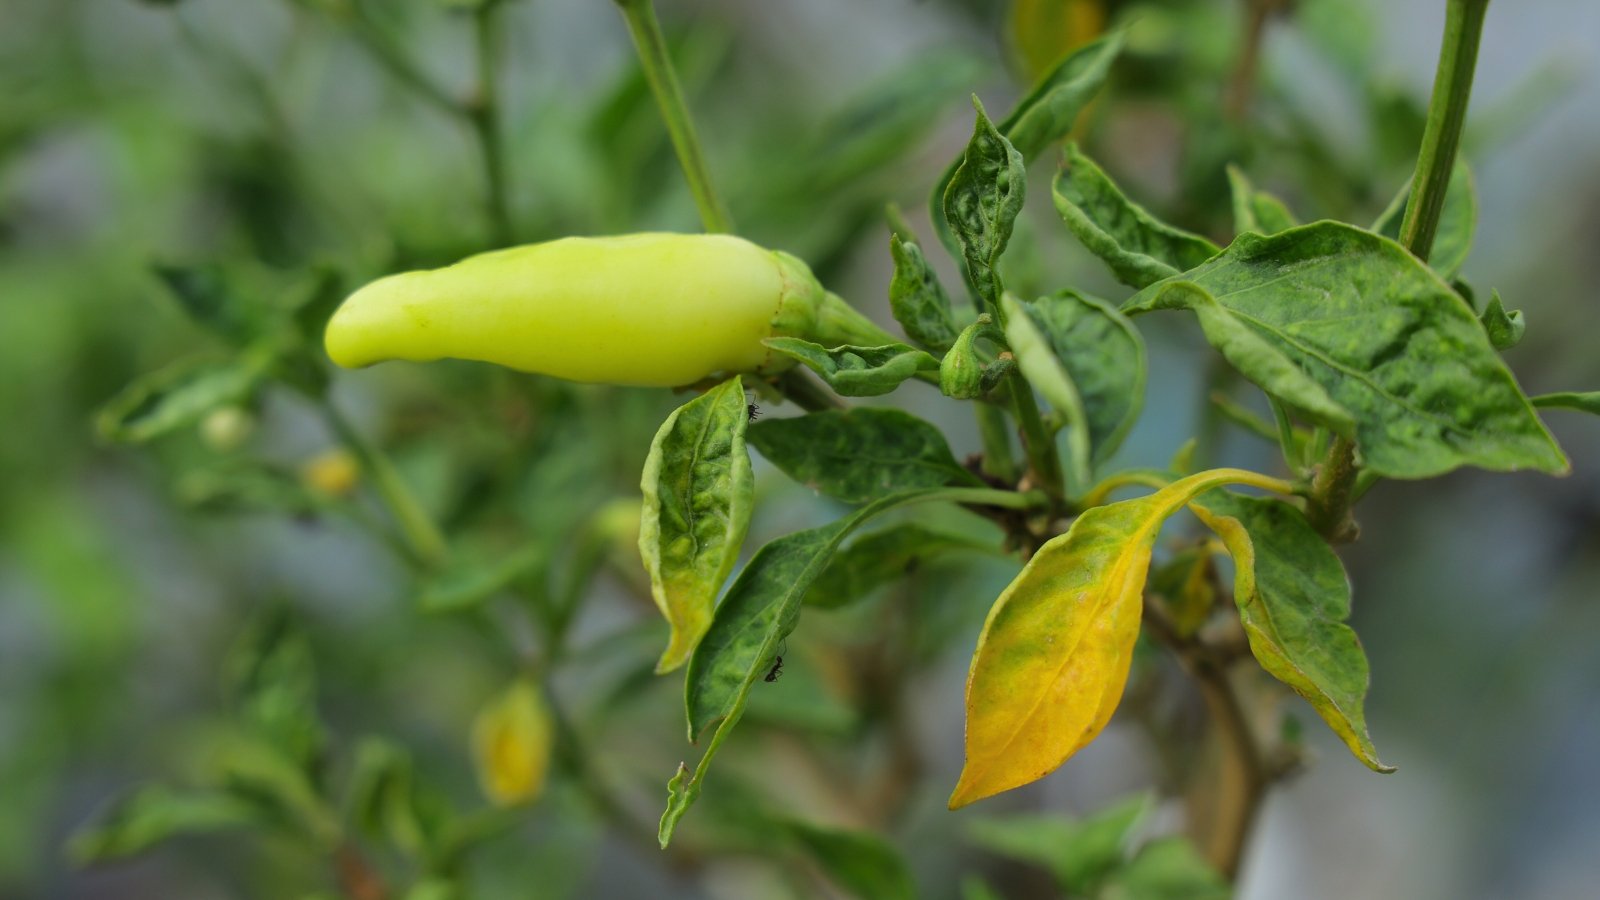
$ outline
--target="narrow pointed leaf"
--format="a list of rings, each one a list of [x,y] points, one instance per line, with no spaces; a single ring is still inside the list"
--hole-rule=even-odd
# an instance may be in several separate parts
[[[1466,464],[1493,470],[1535,469],[1561,475],[1569,466],[1462,297],[1396,243],[1353,226],[1324,221],[1269,236],[1242,234],[1223,254],[1177,279],[1153,285],[1130,301],[1124,312],[1187,306],[1216,319],[1220,308],[1239,326],[1237,337],[1273,349],[1350,415],[1363,466],[1384,477],[1415,479],[1435,476]],[[1252,381],[1310,414],[1319,412],[1283,389],[1286,381],[1241,364],[1241,355],[1223,348],[1224,355]],[[1202,313],[1208,339],[1216,342]]]
[[[263,383],[269,362],[258,354],[248,353],[238,357],[220,360],[196,359],[186,360],[136,379],[104,406],[98,414],[96,424],[101,436],[108,440],[131,443],[143,443],[195,424],[216,408],[247,402]]]
[[[741,379],[736,376],[672,412],[653,439],[640,482],[643,495],[639,546],[651,583],[653,598],[671,627],[669,644],[658,663],[657,672],[668,672],[684,664],[710,622],[715,598],[736,561],[748,527],[753,494],[753,476],[745,441],[749,413]]]
[[[891,238],[891,254],[895,268],[889,291],[891,312],[908,336],[919,343],[942,352],[952,345],[959,330],[956,324],[948,295],[929,265],[918,244],[894,234]]]
[[[765,419],[749,427],[749,441],[766,458],[794,480],[828,496],[849,503],[862,503],[902,490],[957,484],[977,485],[981,483],[955,460],[942,433],[934,426],[910,414],[895,409],[866,407],[840,411],[831,410],[785,419]]]
[[[1236,233],[1255,232],[1266,236],[1297,226],[1299,223],[1285,204],[1273,195],[1257,189],[1241,169],[1230,164],[1227,169],[1230,184],[1233,214]]]
[[[1063,165],[1054,182],[1053,195],[1058,212],[1079,241],[1109,267],[1119,280],[1138,289],[1198,266],[1221,250],[1205,238],[1162,223],[1142,207],[1130,201],[1100,168],[1074,145],[1068,145]]]
[[[1142,596],[1153,546],[1163,521],[1201,492],[1229,483],[1266,484],[1267,478],[1238,470],[1218,468],[1185,478],[1147,496],[1089,509],[1074,521],[1068,532],[1043,545],[990,609],[973,660],[967,688],[966,763],[949,803],[953,809],[1036,780],[1051,772],[1100,733],[1117,707],[1127,679],[1142,612]]]
[[[957,167],[943,195],[942,214],[954,237],[969,285],[991,310],[999,305],[1002,286],[996,266],[1011,236],[1015,220],[1023,205],[1026,186],[1026,172],[1022,156],[988,119],[981,104],[973,97],[977,112],[974,131],[961,164]]]
[[[1468,164],[1458,159],[1452,171],[1433,244],[1428,259],[1430,267],[1447,281],[1456,276],[1470,254],[1478,215],[1478,205],[1475,183]],[[1374,223],[1371,230],[1393,240],[1399,240],[1401,226],[1409,199],[1411,184],[1409,179],[1386,209]]]
[[[1013,295],[1005,294],[1002,299],[1005,316],[1005,335],[1026,381],[1040,392],[1066,423],[1070,480],[1069,488],[1080,491],[1088,488],[1091,477],[1090,434],[1081,396],[1068,370],[1026,309]]]
[[[846,345],[829,349],[803,339],[786,337],[765,339],[766,346],[805,365],[820,376],[838,395],[852,397],[876,396],[888,393],[919,373],[937,371],[940,361],[928,353],[903,344],[868,347]]]
[[[1350,588],[1340,561],[1297,509],[1281,501],[1246,497],[1224,491],[1209,491],[1189,506],[1221,538],[1235,561],[1235,600],[1254,656],[1269,673],[1306,699],[1360,761],[1378,772],[1394,771],[1380,762],[1368,734],[1363,707],[1369,684],[1368,662],[1354,631],[1345,623],[1350,611]]]
[[[1104,461],[1117,450],[1138,416],[1143,404],[1147,366],[1143,338],[1133,324],[1109,302],[1069,290],[1064,290],[1026,305],[1029,315],[1043,332],[1077,388],[1082,401],[1095,463]]]
[[[160,785],[147,785],[118,800],[91,825],[73,835],[68,845],[69,854],[80,864],[104,862],[133,856],[171,838],[182,835],[208,833],[258,823],[262,819],[249,803],[225,793],[205,791],[179,791]]]

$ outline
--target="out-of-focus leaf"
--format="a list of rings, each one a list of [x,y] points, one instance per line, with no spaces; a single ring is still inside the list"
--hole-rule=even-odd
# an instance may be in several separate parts
[[[147,785],[116,801],[90,825],[74,834],[69,844],[69,853],[80,864],[106,862],[138,854],[170,838],[182,835],[207,833],[251,824],[258,821],[250,805],[226,794],[208,791],[179,791],[160,785]]]
[[[890,246],[895,268],[889,291],[891,311],[908,336],[919,343],[939,351],[947,350],[952,344],[958,332],[948,296],[924,256],[919,245],[893,234]]]
[[[1306,699],[1360,761],[1378,772],[1394,771],[1380,762],[1367,731],[1363,706],[1370,679],[1367,660],[1354,631],[1345,623],[1350,611],[1350,588],[1339,559],[1296,508],[1278,500],[1250,498],[1219,490],[1201,496],[1189,506],[1221,538],[1234,559],[1236,574],[1234,595],[1252,652],[1264,669]]]
[[[316,672],[310,643],[289,607],[277,605],[264,612],[248,626],[228,657],[224,678],[227,692],[239,720],[307,772],[314,776],[327,738],[316,709]]]
[[[1525,334],[1526,322],[1521,310],[1506,311],[1498,291],[1492,291],[1491,299],[1480,319],[1492,345],[1497,350],[1504,351],[1517,345]]]
[[[263,323],[258,310],[251,308],[234,288],[220,265],[188,266],[155,266],[154,272],[192,321],[237,346],[243,346],[261,336]]]
[[[805,597],[806,605],[822,608],[838,608],[861,600],[874,590],[903,576],[923,560],[946,557],[955,551],[996,552],[996,546],[962,536],[931,529],[915,523],[903,523],[862,536],[841,551],[834,554]]]
[[[1102,0],[1012,0],[1008,21],[1008,35],[1013,49],[1030,78],[1037,78],[1044,74],[1069,51],[1098,36],[1103,29],[1106,15]]]
[[[1142,848],[1128,864],[1110,876],[1099,896],[1102,900],[1228,900],[1233,894],[1226,881],[1202,859],[1186,839],[1179,837],[1169,837],[1153,841]]]
[[[1131,839],[1153,807],[1150,797],[1141,795],[1115,804],[1080,820],[1053,814],[1025,814],[974,820],[967,830],[974,843],[996,854],[1042,866],[1053,874],[1060,888],[1075,896],[1092,894],[1099,882],[1128,860]]]
[[[472,729],[472,751],[479,783],[486,796],[497,806],[510,806],[530,803],[538,798],[544,788],[552,752],[554,730],[549,710],[538,687],[529,679],[518,679],[487,704],[476,716]]]
[[[762,342],[774,350],[799,361],[818,374],[838,395],[852,397],[877,396],[890,392],[919,373],[937,371],[940,361],[926,352],[903,344],[894,344],[872,347],[847,345],[829,349],[799,338],[768,338]]]
[[[1119,280],[1139,289],[1194,268],[1221,250],[1203,237],[1167,225],[1127,198],[1106,174],[1074,145],[1069,145],[1053,191],[1056,206],[1068,227],[1083,245],[1106,263]]]
[[[1533,405],[1542,408],[1564,408],[1600,415],[1600,391],[1595,392],[1562,392],[1540,395],[1532,398]]]
[[[1067,532],[1045,543],[991,607],[972,662],[967,689],[966,763],[949,803],[952,809],[1034,781],[1048,774],[1100,734],[1118,705],[1128,675],[1142,612],[1143,592],[1154,542],[1164,520],[1200,493],[1227,483],[1257,483],[1262,477],[1238,470],[1216,469],[1189,476],[1147,496],[1091,508],[1078,517]]]
[[[1010,293],[1003,295],[1002,302],[1005,313],[1005,332],[1008,343],[1016,358],[1018,367],[1028,383],[1042,394],[1056,413],[1064,419],[1067,429],[1069,488],[1076,491],[1088,490],[1091,477],[1091,437],[1081,397],[1072,377],[1048,340],[1033,321],[1028,310]]]
[[[1125,312],[1187,307],[1199,312],[1209,340],[1218,345],[1205,316],[1220,320],[1221,309],[1236,326],[1235,337],[1252,340],[1255,360],[1274,352],[1279,359],[1272,370],[1253,364],[1237,347],[1219,346],[1229,361],[1252,381],[1340,433],[1356,437],[1363,466],[1385,477],[1416,479],[1434,476],[1467,464],[1497,471],[1530,468],[1557,474],[1567,471],[1568,463],[1489,342],[1483,328],[1461,297],[1398,244],[1352,226],[1325,221],[1265,237],[1246,232],[1219,257],[1184,275],[1153,285],[1128,302]],[[1354,419],[1354,427],[1308,405],[1307,380],[1324,390],[1335,406]]]
[[[343,280],[337,268],[325,267],[316,271],[300,297],[296,298],[292,308],[291,319],[301,338],[319,348],[325,326],[345,296]]]
[[[897,850],[883,838],[871,832],[827,828],[791,819],[783,824],[790,837],[839,889],[848,895],[866,900],[908,900],[916,895],[909,870]]]
[[[1143,338],[1133,324],[1109,302],[1069,290],[1025,304],[1030,317],[1042,331],[1076,387],[1083,406],[1094,462],[1104,462],[1118,449],[1142,409],[1146,376],[1146,356]]]
[[[348,803],[350,821],[366,836],[385,841],[415,857],[427,858],[433,853],[449,816],[442,800],[423,791],[418,783],[411,756],[404,748],[382,738],[366,738],[356,748],[349,782]]]
[[[1428,260],[1431,268],[1447,281],[1455,277],[1470,254],[1478,215],[1478,203],[1474,179],[1465,161],[1457,160],[1453,169]],[[1412,184],[1409,180],[1374,223],[1371,230],[1398,242]]]
[[[1241,169],[1230,164],[1227,169],[1232,197],[1233,214],[1236,233],[1254,232],[1269,235],[1294,227],[1299,223],[1284,203],[1273,195],[1257,189]]]
[[[1193,636],[1205,622],[1216,604],[1217,592],[1214,581],[1215,571],[1212,554],[1207,547],[1191,547],[1178,552],[1169,560],[1153,570],[1150,579],[1150,589],[1165,600],[1173,629],[1180,637],[1187,638]]]
[[[716,595],[735,564],[748,527],[755,483],[745,442],[749,416],[742,380],[735,376],[671,413],[654,437],[641,479],[643,495],[639,543],[655,601],[672,628],[669,644],[658,662],[657,672],[669,672],[686,662],[710,622]]]
[[[548,562],[549,551],[542,545],[530,544],[521,550],[495,558],[487,558],[481,554],[461,553],[459,548],[444,568],[425,577],[418,587],[415,604],[419,610],[429,613],[455,613],[474,609]]]
[[[136,379],[100,410],[96,422],[100,434],[108,440],[132,443],[141,443],[196,424],[210,412],[221,407],[246,403],[262,383],[269,362],[257,354],[253,353],[225,360],[191,359]]]
[[[796,481],[823,494],[848,503],[861,503],[902,490],[957,484],[978,485],[982,483],[955,460],[942,434],[932,425],[908,413],[890,408],[859,408],[841,411],[829,410],[786,419],[764,419],[750,426],[748,440],[763,456]]]
[[[988,119],[975,95],[973,101],[977,111],[974,131],[962,161],[950,178],[942,200],[942,214],[960,250],[966,276],[973,291],[992,310],[998,307],[1003,286],[996,266],[1011,236],[1016,216],[1022,208],[1026,186],[1026,173],[1022,156]]]

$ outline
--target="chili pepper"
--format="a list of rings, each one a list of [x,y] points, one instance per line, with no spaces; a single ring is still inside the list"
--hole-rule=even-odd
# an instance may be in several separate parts
[[[838,297],[825,291],[802,260],[733,236],[643,233],[611,237],[575,237],[480,254],[444,268],[391,275],[370,283],[348,297],[329,322],[324,340],[330,357],[342,367],[359,367],[390,359],[429,361],[447,357],[482,361],[574,381],[662,387],[689,385],[723,373],[775,374],[793,365],[793,360],[762,345],[763,338],[796,336],[827,345],[888,343],[894,340]]]

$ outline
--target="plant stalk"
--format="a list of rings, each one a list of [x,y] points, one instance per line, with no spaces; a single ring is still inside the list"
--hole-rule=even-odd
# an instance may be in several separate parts
[[[733,231],[731,217],[715,192],[696,132],[655,11],[653,0],[615,0],[624,15],[644,73],[661,112],[671,140],[687,180],[706,231],[714,233],[727,233]]]
[[[1013,370],[1009,379],[1013,406],[1031,471],[1040,488],[1061,506],[1065,506],[1065,484],[1058,451],[1049,431],[1044,425],[1031,387],[1018,370]]]
[[[407,545],[419,563],[426,567],[436,566],[444,561],[448,552],[447,540],[411,492],[386,454],[366,439],[337,409],[331,402],[324,402],[322,408],[326,419],[340,441],[360,462],[364,470],[370,474],[374,487],[405,537]]]
[[[508,193],[506,168],[501,138],[501,108],[497,76],[501,59],[501,43],[498,25],[499,2],[484,2],[473,11],[473,20],[476,60],[476,81],[474,93],[464,107],[476,140],[484,173],[485,209],[492,241],[499,246],[507,246],[515,242],[507,198]]]

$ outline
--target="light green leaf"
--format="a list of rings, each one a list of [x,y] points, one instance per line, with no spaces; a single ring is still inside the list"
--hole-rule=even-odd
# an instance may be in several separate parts
[[[1467,162],[1458,159],[1454,165],[1428,261],[1431,268],[1447,281],[1455,277],[1470,254],[1478,212],[1478,203],[1474,180]],[[1398,242],[1412,184],[1409,179],[1371,228],[1375,232]]]
[[[931,529],[915,523],[904,523],[862,536],[843,550],[834,554],[805,597],[806,605],[821,608],[838,608],[862,599],[874,590],[903,576],[921,561],[932,558],[944,559],[959,551],[997,553],[997,546],[967,537]]]
[[[1099,896],[1099,900],[1229,900],[1233,893],[1224,879],[1202,859],[1187,839],[1180,837],[1168,837],[1153,841],[1142,848],[1126,866],[1111,875]]]
[[[639,543],[655,602],[671,627],[669,644],[657,664],[657,672],[669,672],[685,663],[710,622],[715,599],[737,559],[749,522],[755,483],[745,442],[749,416],[741,378],[735,376],[677,409],[663,423],[652,442],[640,482],[643,495]]]
[[[268,361],[259,354],[249,353],[238,357],[220,360],[190,359],[136,379],[102,408],[96,419],[98,431],[107,440],[131,443],[142,443],[196,423],[214,409],[247,402],[263,382]]]
[[[973,291],[992,310],[999,305],[1002,285],[996,266],[1011,236],[1016,216],[1022,208],[1026,186],[1026,173],[1022,156],[987,118],[980,102],[974,96],[973,101],[977,111],[975,128],[962,162],[955,171],[943,195],[942,213],[958,245],[966,276]]]
[[[1507,311],[1497,290],[1492,292],[1491,299],[1480,319],[1492,345],[1497,350],[1503,351],[1513,347],[1521,341],[1526,329],[1526,323],[1521,310]]]
[[[939,351],[946,351],[955,340],[958,330],[947,294],[923,254],[919,245],[892,233],[890,246],[895,268],[889,290],[890,308],[896,320],[913,340]]]
[[[859,408],[847,410],[830,410],[787,419],[765,419],[749,427],[748,440],[763,456],[796,481],[820,493],[848,503],[862,503],[897,491],[954,484],[982,484],[956,461],[938,428],[908,413],[888,408]]]
[[[1205,238],[1162,223],[1140,206],[1130,201],[1095,163],[1069,143],[1061,169],[1054,182],[1053,194],[1056,207],[1066,224],[1083,245],[1106,263],[1119,280],[1138,289],[1200,265],[1220,250]]]
[[[969,825],[969,834],[975,843],[996,854],[1042,866],[1053,874],[1059,887],[1073,896],[1092,895],[1097,885],[1109,874],[1122,866],[1128,858],[1133,837],[1153,808],[1150,796],[1141,795],[1121,802],[1079,820],[1056,814],[1023,814],[976,820]]]
[[[1073,379],[1045,336],[1031,318],[1027,309],[1011,294],[1004,294],[1002,300],[1005,317],[1005,334],[1020,370],[1030,385],[1039,391],[1066,423],[1070,488],[1077,491],[1087,490],[1092,477],[1089,427],[1082,400]]]
[[[1222,345],[1223,354],[1252,381],[1335,430],[1348,434],[1351,428],[1310,405],[1303,382],[1314,381],[1352,419],[1363,467],[1388,478],[1426,478],[1469,464],[1496,471],[1530,468],[1557,474],[1567,472],[1567,462],[1489,342],[1480,323],[1458,294],[1397,244],[1361,229],[1335,222],[1319,222],[1270,236],[1242,234],[1223,254],[1181,277],[1153,285],[1131,300],[1124,311],[1194,307],[1214,345],[1217,322],[1230,322],[1235,340],[1252,342],[1251,355]],[[1282,360],[1266,367],[1258,363],[1273,350]]]
[[[177,791],[161,785],[147,785],[118,800],[91,825],[76,833],[69,842],[69,853],[78,864],[105,862],[136,855],[170,838],[182,835],[207,833],[251,824],[257,820],[249,803],[223,793],[203,791]]]
[[[1536,396],[1532,398],[1533,405],[1542,408],[1564,408],[1600,415],[1600,392],[1559,392]]]
[[[851,397],[877,396],[888,393],[920,373],[936,371],[939,367],[939,360],[926,352],[901,344],[867,347],[847,345],[829,349],[799,338],[780,337],[764,339],[763,343],[775,351],[799,361],[818,374],[839,395]]]
[[[1394,771],[1380,762],[1368,734],[1363,707],[1369,684],[1368,662],[1353,630],[1345,622],[1351,609],[1349,584],[1338,558],[1296,508],[1277,500],[1244,497],[1224,491],[1211,491],[1190,504],[1192,510],[1221,538],[1235,561],[1235,600],[1254,656],[1269,673],[1306,699],[1362,763],[1379,772]]]
[[[1144,341],[1134,325],[1109,302],[1068,290],[1025,304],[1030,317],[1047,338],[1055,354],[1068,373],[1082,401],[1095,463],[1103,462],[1116,451],[1138,417],[1143,404],[1147,365]]]
[[[350,776],[347,802],[350,820],[361,833],[373,839],[385,841],[413,856],[423,857],[434,842],[444,814],[437,801],[431,808],[418,786],[411,756],[403,747],[385,739],[369,737],[362,740],[356,747]]]
[[[1299,223],[1285,204],[1271,194],[1257,190],[1242,170],[1231,164],[1227,168],[1231,192],[1233,213],[1236,233],[1254,232],[1269,235],[1294,227]]]
[[[826,828],[791,819],[783,824],[784,829],[831,881],[847,895],[865,900],[909,900],[915,896],[914,884],[904,861],[894,847],[881,837],[871,832]]]

